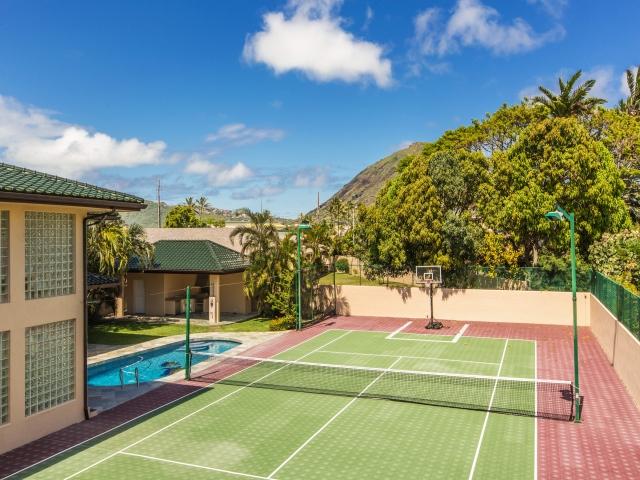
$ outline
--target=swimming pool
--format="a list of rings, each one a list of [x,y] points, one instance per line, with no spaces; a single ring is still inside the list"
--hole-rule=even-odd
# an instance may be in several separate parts
[[[113,359],[100,364],[88,367],[88,386],[93,387],[109,387],[149,382],[165,377],[185,368],[185,351],[184,342],[178,342],[162,347],[139,352],[133,355],[129,355]],[[206,340],[191,342],[191,350],[194,354],[192,358],[192,366],[211,358],[205,355],[197,355],[197,352],[208,353],[222,353],[237,346],[239,342],[224,340]]]

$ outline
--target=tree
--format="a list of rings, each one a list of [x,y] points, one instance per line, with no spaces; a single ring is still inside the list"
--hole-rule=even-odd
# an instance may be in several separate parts
[[[579,250],[584,256],[592,243],[606,232],[616,232],[629,224],[629,215],[621,196],[624,186],[610,152],[602,143],[593,139],[583,125],[576,118],[549,118],[528,128],[515,145],[509,151],[493,156],[494,170],[490,182],[480,186],[481,198],[479,210],[487,228],[510,239],[515,249],[524,248],[524,262],[536,264],[541,249],[560,255],[566,251],[569,232],[558,222],[552,225],[543,215],[557,204],[576,214],[576,230]]]
[[[619,103],[619,109],[631,115],[637,116],[640,115],[640,66],[638,66],[634,74],[633,69],[626,69],[626,81],[629,94],[626,99],[621,99]]]
[[[287,260],[282,258],[287,251],[287,245],[280,241],[277,230],[273,222],[273,217],[269,211],[248,213],[250,221],[247,225],[241,225],[235,228],[230,235],[232,242],[239,242],[242,255],[248,258],[249,266],[244,274],[245,293],[256,300],[258,308],[261,313],[267,313],[268,307],[266,300],[272,286],[272,276],[275,271],[280,270]]]
[[[188,207],[194,208],[195,206],[195,202],[193,198],[193,197],[190,196],[185,198],[185,205]]]
[[[576,83],[582,75],[582,71],[578,70],[569,79],[566,83],[561,77],[558,79],[559,91],[558,95],[543,86],[539,86],[539,90],[544,95],[534,97],[531,101],[545,106],[548,110],[551,117],[567,117],[574,116],[579,117],[590,114],[598,105],[602,105],[606,103],[605,99],[594,97],[590,97],[590,92],[597,81],[593,79],[586,80],[583,84],[575,87]]]
[[[633,291],[638,292],[640,285],[640,229],[636,228],[625,230],[615,234],[606,234],[597,242],[592,245],[589,252],[589,260],[595,269],[617,281]]]
[[[116,300],[115,316],[120,317],[124,316],[124,293],[126,272],[131,259],[135,257],[141,265],[150,265],[153,255],[153,245],[147,242],[144,230],[140,225],[134,224],[127,227],[121,220],[109,222],[102,222],[89,228],[88,233],[88,260],[89,268],[102,274],[119,277],[120,286]]]
[[[205,213],[209,210],[210,206],[208,200],[205,196],[201,196],[195,203],[196,208],[200,217],[201,219]]]
[[[602,142],[610,152],[625,184],[625,190],[623,194],[623,199],[628,206],[632,217],[636,222],[640,221],[640,115],[631,115],[619,109],[598,109],[591,117],[587,125],[593,138]]]
[[[179,205],[172,208],[167,214],[165,220],[165,228],[197,228],[206,227],[208,224],[197,217],[194,207]]]

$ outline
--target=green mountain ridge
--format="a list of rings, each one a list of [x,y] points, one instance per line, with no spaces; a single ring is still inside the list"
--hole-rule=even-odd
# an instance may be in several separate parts
[[[368,166],[357,174],[357,175],[326,201],[320,205],[320,213],[324,211],[332,199],[337,198],[343,201],[349,201],[369,205],[374,202],[377,194],[384,185],[396,175],[398,164],[406,157],[420,153],[426,144],[426,142],[416,142],[405,148],[397,151]],[[317,209],[313,209],[309,214],[314,214]]]

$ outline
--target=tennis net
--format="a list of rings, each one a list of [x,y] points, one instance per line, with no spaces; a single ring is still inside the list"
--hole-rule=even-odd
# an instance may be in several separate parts
[[[547,418],[569,420],[573,419],[574,391],[572,382],[566,381],[444,373],[306,362],[222,354],[213,354],[194,352],[193,355],[207,355],[219,361],[197,377],[207,382],[248,387],[388,400]]]

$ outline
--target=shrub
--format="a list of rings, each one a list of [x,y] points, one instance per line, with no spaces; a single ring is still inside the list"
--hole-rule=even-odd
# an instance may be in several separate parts
[[[287,315],[282,317],[276,318],[271,320],[269,327],[271,331],[276,331],[289,330],[295,328],[296,324],[296,320],[294,316],[290,315]]]
[[[340,273],[349,273],[349,263],[347,259],[345,258],[340,258],[336,261],[335,265],[336,271]]]

